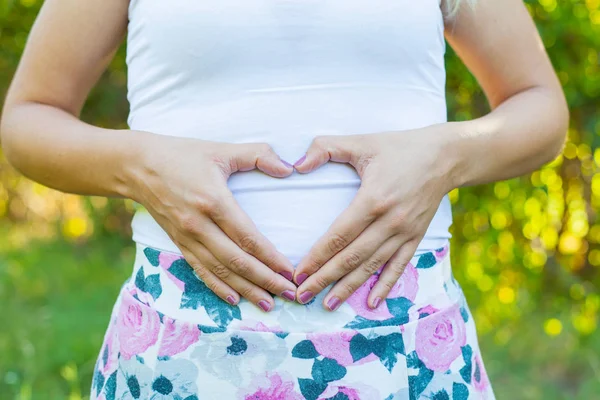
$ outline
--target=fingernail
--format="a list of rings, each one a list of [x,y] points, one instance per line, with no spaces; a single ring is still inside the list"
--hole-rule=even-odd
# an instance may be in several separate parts
[[[298,285],[302,284],[307,278],[309,276],[305,273],[302,273],[297,277],[297,281]]]
[[[377,308],[381,302],[381,297],[376,297],[373,303],[373,308]]]
[[[270,303],[264,300],[262,300],[258,302],[259,307],[264,311],[266,312],[270,310],[271,308]]]
[[[306,155],[304,155],[293,164],[294,167],[298,166],[306,159]]]
[[[294,301],[296,297],[294,292],[291,290],[287,290],[283,292],[282,291],[282,296],[291,301]]]
[[[226,297],[226,299],[228,303],[232,304],[230,305],[235,305],[236,303],[236,301],[234,297],[230,295]]]
[[[302,293],[299,298],[301,303],[305,303],[307,302],[313,297],[313,293],[309,291],[305,291],[307,292]]]
[[[279,273],[287,279],[287,280],[292,281],[293,279],[293,274],[291,272],[287,271],[283,271]]]
[[[328,308],[332,311],[336,310],[339,306],[341,302],[339,298],[335,296],[331,298],[327,303]]]
[[[286,161],[282,159],[279,160],[285,165],[285,166],[289,168],[293,168],[293,165]]]

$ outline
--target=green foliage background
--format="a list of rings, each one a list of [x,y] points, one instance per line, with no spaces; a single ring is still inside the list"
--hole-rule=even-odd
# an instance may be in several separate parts
[[[528,0],[527,5],[534,18],[566,92],[572,117],[569,139],[562,156],[531,175],[492,184],[452,191],[454,219],[451,255],[456,274],[466,293],[477,320],[486,364],[499,399],[591,399],[600,397],[600,336],[597,331],[600,271],[600,222],[596,214],[600,206],[600,127],[599,98],[600,0]],[[0,308],[3,320],[0,324],[0,399],[86,399],[93,366],[116,294],[129,272],[134,258],[128,229],[133,206],[127,202],[61,194],[22,178],[0,158]],[[41,1],[37,0],[0,0],[0,95],[6,91]],[[103,127],[125,127],[126,112],[124,52],[122,48],[89,98],[82,119]],[[485,113],[489,108],[476,82],[449,48],[447,58],[449,119],[469,119]]]

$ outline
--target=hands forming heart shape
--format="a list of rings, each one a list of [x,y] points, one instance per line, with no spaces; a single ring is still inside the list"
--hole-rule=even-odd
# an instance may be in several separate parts
[[[444,123],[425,128],[408,131],[341,136],[319,136],[315,138],[304,156],[292,165],[280,159],[267,144],[231,144],[153,135],[151,140],[146,140],[130,176],[133,199],[144,206],[169,235],[201,279],[220,297],[231,304],[238,304],[240,295],[267,311],[273,309],[273,298],[268,292],[305,304],[334,282],[333,286],[323,300],[323,306],[334,311],[375,272],[383,266],[379,279],[369,292],[368,305],[375,309],[392,289],[416,251],[444,195],[454,188],[452,177],[458,164],[449,150],[450,137]],[[294,172],[309,173],[330,161],[351,164],[361,177],[361,186],[348,208],[344,210],[296,267],[263,236],[237,203],[227,186],[227,180],[233,172],[258,169],[271,176],[285,178]],[[200,177],[195,171],[203,171]]]

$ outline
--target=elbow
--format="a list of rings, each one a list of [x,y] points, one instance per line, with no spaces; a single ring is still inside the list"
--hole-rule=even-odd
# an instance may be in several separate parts
[[[17,128],[19,124],[17,115],[19,114],[17,105],[12,105],[6,104],[0,117],[0,145],[4,156],[8,163],[21,172],[20,162],[24,157],[21,153],[21,149],[22,147],[19,142],[19,133]]]

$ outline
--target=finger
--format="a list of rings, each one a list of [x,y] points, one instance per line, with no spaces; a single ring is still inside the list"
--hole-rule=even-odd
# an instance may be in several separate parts
[[[353,164],[355,151],[357,147],[357,143],[362,136],[360,135],[351,135],[343,136],[339,136],[319,136],[314,138],[305,155],[294,163],[294,168],[299,172],[304,173],[308,173],[318,168],[329,161]]]
[[[294,281],[299,285],[303,283],[308,277],[316,272],[332,258],[348,246],[377,218],[378,214],[373,211],[374,201],[366,192],[362,187],[345,211],[336,218],[325,234],[313,245],[308,254],[304,256],[296,268],[294,276]]]
[[[186,246],[179,244],[178,247],[181,251],[186,261],[192,268],[199,278],[205,283],[207,287],[223,300],[234,306],[239,303],[239,294],[231,287],[221,280],[206,267],[193,252],[189,250]],[[201,252],[197,248],[195,252],[200,256]],[[200,245],[199,247],[204,247]]]
[[[400,278],[408,264],[416,252],[419,242],[419,240],[414,239],[404,243],[389,260],[379,276],[379,278],[374,286],[371,290],[368,297],[368,303],[371,308],[376,308],[380,305],[382,300],[387,298],[388,294]]]
[[[232,170],[231,173],[238,171],[247,171],[257,169],[273,177],[285,177],[291,175],[294,170],[292,165],[286,161],[281,159],[275,152],[270,145],[263,143],[250,143],[246,144],[232,144],[227,153]]]
[[[194,253],[198,254],[198,258],[208,271],[220,281],[225,282],[228,286],[232,288],[244,298],[251,302],[262,309],[267,312],[274,308],[274,303],[273,298],[268,292],[254,284],[234,273],[222,273],[226,269],[203,245],[195,243],[194,248]],[[289,295],[286,300],[293,300],[293,295]],[[225,300],[232,304],[229,299]]]
[[[346,275],[336,282],[328,294],[323,298],[323,306],[332,311],[336,309],[348,299],[362,285],[382,266],[389,260],[398,249],[402,242],[401,237],[397,236],[389,239],[365,262],[358,268]]]
[[[211,221],[203,225],[202,231],[198,235],[198,241],[203,244],[212,255],[225,267],[220,276],[223,280],[229,273],[233,272],[266,290],[274,294],[288,298],[290,293],[295,294],[295,285],[291,282],[281,275],[275,272],[252,256],[240,249],[239,246],[223,233],[219,227]]]
[[[274,271],[284,276],[287,280],[291,281],[294,273],[294,267],[290,260],[276,249],[274,245],[257,229],[254,223],[251,219],[242,209],[231,193],[231,191],[219,197],[219,201],[222,206],[218,206],[211,214],[211,218],[223,232],[244,251],[253,256]]]
[[[344,276],[353,272],[367,261],[389,240],[390,236],[385,229],[381,229],[381,224],[374,223],[348,247],[336,255],[317,271],[306,279],[299,287],[297,291],[300,302],[304,304],[331,284]]]

